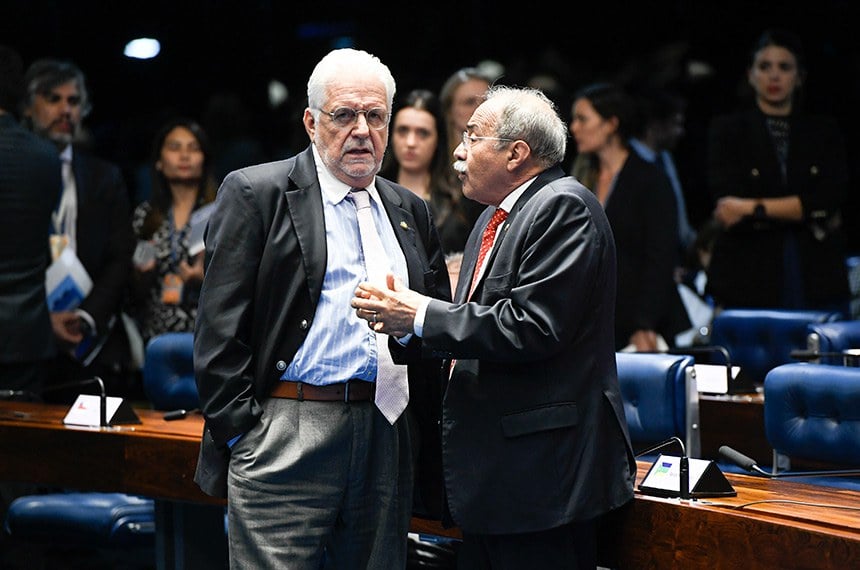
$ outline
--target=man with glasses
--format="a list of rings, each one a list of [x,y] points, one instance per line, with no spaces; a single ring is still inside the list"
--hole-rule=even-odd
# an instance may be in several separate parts
[[[438,382],[442,360],[421,360],[421,339],[411,334],[393,340],[375,333],[351,311],[350,301],[357,286],[379,266],[407,281],[411,287],[431,297],[450,298],[450,287],[443,254],[425,202],[406,188],[376,176],[386,148],[395,82],[387,67],[376,56],[353,49],[336,49],[324,57],[310,75],[303,123],[312,144],[292,159],[249,167],[231,173],[224,179],[206,234],[205,272],[195,333],[195,370],[206,424],[195,480],[206,493],[227,498],[230,567],[264,569],[337,567],[403,570],[406,564],[407,538],[412,506],[413,454],[412,407],[432,403],[412,400],[398,390],[395,408],[381,397],[383,380],[405,389],[407,363],[409,384]]]
[[[363,282],[352,304],[374,330],[398,337],[409,333],[422,338],[425,351],[453,359],[443,402],[442,441],[447,504],[452,520],[464,533],[458,556],[460,568],[517,569],[548,568],[595,568],[597,519],[631,500],[636,469],[617,379],[614,348],[615,246],[608,220],[594,195],[559,167],[566,150],[567,130],[551,101],[538,90],[495,86],[473,114],[454,156],[466,196],[488,205],[467,241],[453,304],[418,293],[391,276],[386,288]]]

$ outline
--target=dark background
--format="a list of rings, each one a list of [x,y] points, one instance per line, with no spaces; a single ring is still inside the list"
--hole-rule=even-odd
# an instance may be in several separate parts
[[[501,83],[523,85],[535,74],[548,73],[557,78],[560,88],[550,93],[567,121],[573,92],[588,83],[603,79],[667,85],[683,94],[689,102],[687,133],[676,153],[693,222],[697,225],[709,215],[711,206],[703,184],[704,137],[710,117],[746,102],[742,96],[748,49],[766,27],[788,27],[800,35],[806,48],[809,67],[805,104],[808,109],[837,116],[843,128],[853,179],[847,212],[851,250],[860,251],[860,206],[857,195],[860,147],[855,134],[860,126],[860,42],[850,1],[782,2],[743,1],[701,2],[687,0],[638,2],[633,7],[621,2],[519,2],[510,7],[475,0],[428,2],[304,2],[265,0],[112,1],[0,0],[0,42],[18,48],[27,63],[43,56],[73,59],[87,74],[94,110],[85,122],[95,152],[120,164],[134,193],[156,128],[167,117],[178,112],[203,121],[213,93],[230,93],[239,98],[247,110],[251,134],[261,143],[267,158],[281,158],[308,144],[299,120],[308,75],[319,58],[334,47],[354,46],[376,54],[393,70],[400,94],[420,86],[438,91],[446,77],[459,67],[494,59],[506,68]],[[127,60],[121,53],[126,42],[138,36],[158,37],[163,47],[159,58],[146,61]],[[288,104],[273,109],[268,103],[266,88],[272,78],[289,87]],[[696,69],[709,69],[707,74],[690,73]]]

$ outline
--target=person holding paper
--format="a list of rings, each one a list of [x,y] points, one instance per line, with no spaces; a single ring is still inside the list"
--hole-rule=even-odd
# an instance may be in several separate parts
[[[31,64],[25,74],[26,98],[22,114],[24,122],[35,133],[53,142],[60,154],[62,186],[60,198],[52,204],[51,233],[49,241],[54,260],[59,260],[66,249],[66,260],[73,254],[72,267],[80,266],[92,283],[91,288],[80,290],[80,297],[63,306],[49,306],[58,355],[51,369],[52,381],[58,383],[101,377],[109,394],[116,396],[133,395],[136,388],[132,352],[121,311],[127,288],[134,243],[129,216],[131,210],[122,173],[116,165],[95,156],[74,143],[79,137],[82,122],[91,108],[84,74],[73,62],[54,59],[40,59]],[[46,392],[45,400],[72,402],[82,390]]]
[[[152,191],[150,199],[136,206],[132,218],[132,226],[138,241],[134,259],[132,311],[138,321],[144,341],[164,332],[193,332],[203,271],[202,235],[216,191],[216,185],[210,171],[210,148],[208,136],[199,124],[187,118],[175,118],[165,123],[155,136],[152,151]]]

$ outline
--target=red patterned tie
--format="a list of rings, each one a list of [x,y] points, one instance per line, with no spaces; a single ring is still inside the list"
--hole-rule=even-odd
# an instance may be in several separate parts
[[[497,230],[500,225],[509,216],[507,211],[497,208],[484,231],[478,257],[474,271],[468,297],[470,299],[480,275],[486,257],[493,244]]]

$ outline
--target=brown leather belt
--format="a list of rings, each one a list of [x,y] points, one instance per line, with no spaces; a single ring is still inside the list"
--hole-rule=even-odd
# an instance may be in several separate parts
[[[272,397],[291,399],[315,401],[338,401],[345,402],[368,401],[374,399],[375,383],[359,380],[351,380],[347,382],[320,386],[301,382],[287,381],[276,381],[271,393]]]

